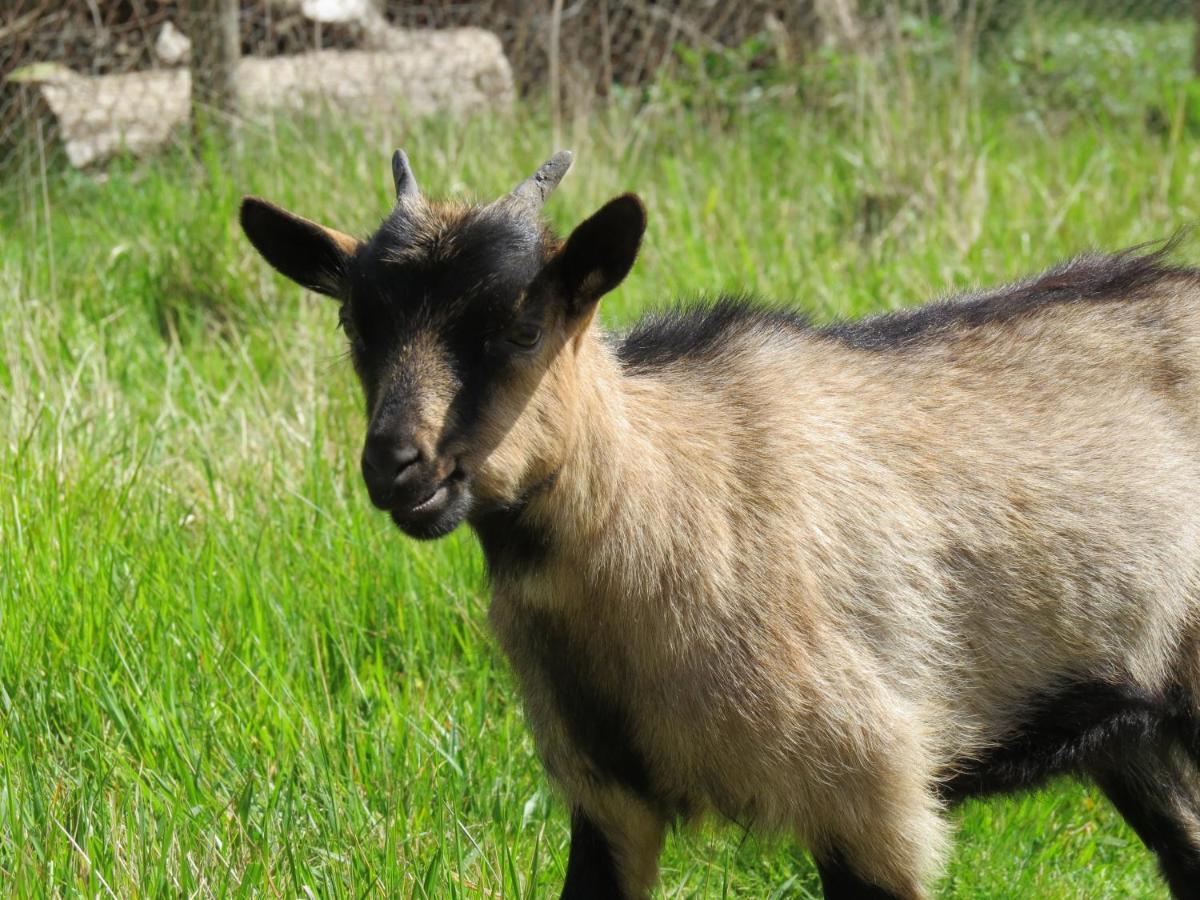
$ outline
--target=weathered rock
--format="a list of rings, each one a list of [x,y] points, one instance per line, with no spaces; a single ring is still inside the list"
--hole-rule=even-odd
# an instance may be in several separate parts
[[[496,35],[480,29],[404,30],[390,28],[380,34],[388,49],[353,51],[326,50],[272,58],[244,57],[239,63],[235,79],[240,111],[285,108],[310,110],[326,102],[341,110],[420,115],[442,112],[459,113],[510,106],[514,98],[512,72]],[[98,164],[123,151],[143,156],[161,147],[190,120],[191,78],[187,68],[159,69],[118,75],[84,76],[54,65],[31,77],[54,118],[70,163],[78,168]]]
[[[370,51],[322,51],[270,59],[244,58],[238,72],[239,97],[246,106],[301,107],[315,97],[336,101],[340,108],[393,108],[419,115],[442,111],[455,112],[510,106],[514,98],[512,73],[497,36],[478,28],[437,30],[386,29],[386,50]]]
[[[190,105],[190,77],[187,69],[164,69],[136,73],[87,77],[66,71],[40,84],[41,94],[57,122],[57,134],[63,143],[70,163],[78,168],[104,161],[123,150],[138,155],[144,155],[164,146],[177,126],[188,121]]]
[[[158,62],[167,66],[173,66],[188,62],[190,58],[192,45],[191,40],[176,27],[172,21],[167,20],[163,25],[156,39],[154,49]]]
[[[310,20],[325,23],[363,22],[382,17],[370,0],[300,0],[296,2],[280,3],[278,5],[289,5],[298,7],[301,13]]]

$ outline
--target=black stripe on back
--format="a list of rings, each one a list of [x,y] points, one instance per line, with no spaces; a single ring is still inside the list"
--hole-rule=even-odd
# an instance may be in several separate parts
[[[1166,260],[1181,238],[1177,235],[1150,253],[1140,253],[1138,247],[1111,254],[1082,255],[1031,278],[992,290],[963,294],[914,308],[813,328],[803,315],[783,308],[760,304],[748,298],[725,297],[713,303],[681,307],[645,318],[615,344],[618,359],[629,374],[647,374],[678,363],[712,361],[728,350],[735,339],[753,332],[767,336],[805,334],[840,342],[854,348],[875,351],[903,350],[969,330],[1002,323],[1061,304],[1135,301],[1149,295],[1152,289],[1174,279],[1200,286],[1200,269],[1169,264]]]

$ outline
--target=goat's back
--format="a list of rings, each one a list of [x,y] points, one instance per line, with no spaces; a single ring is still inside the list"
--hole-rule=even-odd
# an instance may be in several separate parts
[[[1185,269],[1137,269],[1125,279],[1126,296],[1115,296],[1085,282],[1074,295],[1060,278],[1049,298],[985,294],[929,311],[817,331],[783,317],[727,307],[714,311],[724,330],[692,324],[689,352],[653,353],[652,333],[641,332],[640,362],[627,352],[626,364],[648,384],[646,410],[676,430],[674,465],[704,472],[702,490],[724,511],[705,526],[705,552],[714,571],[738,574],[726,587],[732,606],[781,606],[772,614],[791,618],[797,606],[848,637],[864,662],[887,673],[902,695],[937,711],[938,743],[951,758],[993,740],[1026,714],[1032,697],[1050,687],[1107,680],[1159,691],[1179,676],[1182,652],[1197,653],[1190,630],[1200,598],[1200,279]]]

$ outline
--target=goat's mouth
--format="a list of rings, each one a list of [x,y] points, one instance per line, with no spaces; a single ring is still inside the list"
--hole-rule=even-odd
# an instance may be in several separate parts
[[[466,473],[460,468],[456,468],[443,480],[430,486],[428,492],[418,496],[417,502],[394,507],[389,511],[394,522],[406,535],[423,540],[434,539],[448,534],[467,516],[471,503],[471,494]]]

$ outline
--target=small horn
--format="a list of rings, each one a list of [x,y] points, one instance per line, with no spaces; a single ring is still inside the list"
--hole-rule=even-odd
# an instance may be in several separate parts
[[[524,207],[535,213],[539,211],[546,199],[566,174],[573,161],[573,154],[569,151],[564,150],[556,153],[548,160],[531,176],[517,186],[508,196],[509,202]]]
[[[403,149],[397,149],[394,153],[392,159],[392,169],[395,185],[397,200],[406,197],[418,195],[419,190],[406,154]]]

